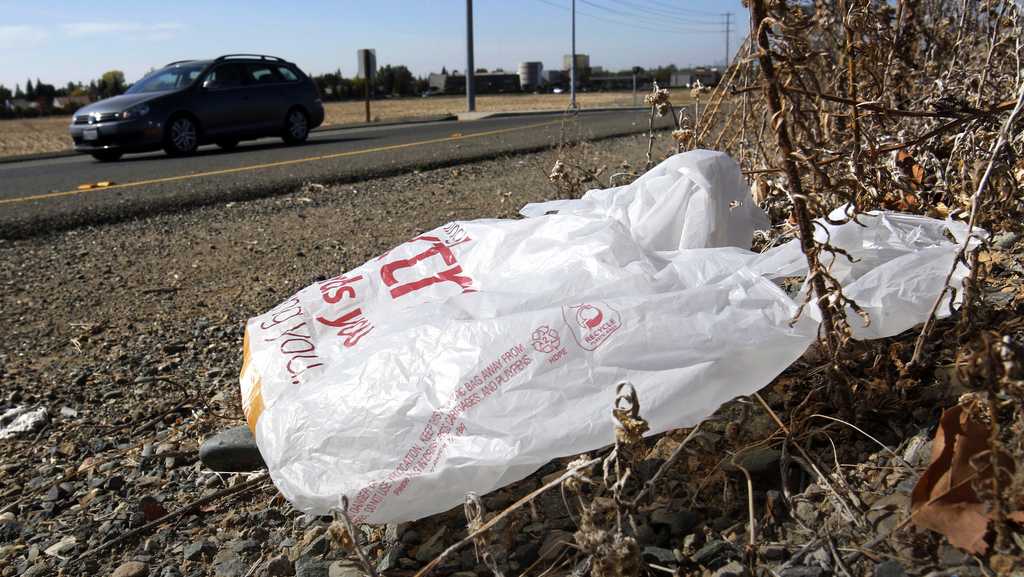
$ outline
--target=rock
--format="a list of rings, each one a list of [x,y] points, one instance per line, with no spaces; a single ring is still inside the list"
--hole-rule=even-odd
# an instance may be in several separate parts
[[[72,408],[63,405],[60,409],[60,416],[67,418],[74,418],[78,416],[78,411]]]
[[[821,567],[803,566],[796,566],[792,567],[789,567],[779,573],[779,577],[824,577],[825,571]]]
[[[67,536],[56,543],[47,548],[44,552],[47,556],[56,557],[61,557],[75,547],[77,543],[77,539],[73,536]]]
[[[907,573],[903,567],[898,561],[892,560],[888,560],[880,563],[876,566],[874,575],[877,577],[906,577]]]
[[[21,527],[12,513],[6,513],[2,516],[0,516],[0,544],[14,541],[17,538],[21,531]]]
[[[737,455],[734,460],[736,464],[745,469],[752,475],[779,474],[779,464],[781,457],[781,450],[773,448],[758,448],[742,452]],[[739,467],[735,466],[731,460],[725,460],[722,465],[722,469],[731,472],[740,472]]]
[[[672,550],[658,547],[649,546],[643,548],[642,554],[645,559],[652,559],[661,564],[674,564],[678,562],[676,558],[675,554]]]
[[[426,563],[432,560],[440,554],[444,549],[444,545],[441,540],[446,531],[446,526],[442,525],[432,536],[428,541],[418,547],[414,556],[416,560],[422,563]]]
[[[143,523],[153,521],[166,515],[167,511],[159,501],[154,497],[150,495],[146,495],[139,500],[139,509],[142,514],[142,519]]]
[[[939,547],[938,554],[938,559],[940,564],[945,567],[956,567],[967,564],[971,559],[968,554],[950,545],[944,543]]]
[[[221,472],[247,472],[261,469],[266,467],[254,438],[247,426],[240,426],[223,431],[204,441],[199,449],[199,457],[202,463],[211,470]]]
[[[249,567],[242,559],[239,553],[229,548],[224,548],[219,550],[213,560],[214,570],[215,577],[243,577],[247,574]]]
[[[651,513],[650,520],[652,524],[657,525],[668,526],[673,535],[681,535],[687,533],[695,527],[698,521],[698,517],[696,513],[686,510],[679,510],[675,511],[663,509],[658,509]]]
[[[349,561],[335,561],[329,565],[327,576],[330,577],[366,577],[366,572],[357,565]]]
[[[997,248],[1004,250],[1012,248],[1019,238],[1019,234],[1009,231],[1003,231],[992,236],[992,245]]]
[[[47,492],[43,499],[51,502],[60,501],[66,498],[68,494],[68,492],[62,484],[54,484]]]
[[[413,546],[420,544],[422,542],[422,538],[419,533],[419,532],[414,529],[408,529],[402,534],[400,539],[402,543],[406,545]]]
[[[786,558],[788,553],[787,547],[785,545],[775,544],[769,544],[762,547],[761,554],[766,560],[773,561],[780,561]]]
[[[699,565],[707,566],[720,557],[724,557],[726,552],[732,547],[727,542],[720,540],[713,540],[705,545],[692,556],[692,560]]]
[[[106,491],[117,492],[124,488],[125,484],[124,478],[120,476],[113,476],[104,481],[103,487]]]
[[[534,563],[539,557],[539,552],[540,548],[538,544],[531,542],[527,542],[516,547],[513,556],[515,560],[519,562],[522,566],[527,567]]]
[[[308,556],[302,556],[295,562],[295,577],[329,577],[329,569],[331,562],[314,557]]]
[[[818,522],[819,515],[818,508],[816,505],[805,500],[799,500],[795,502],[793,513],[794,518],[798,520],[808,527],[814,527]]]
[[[713,577],[746,577],[749,575],[745,566],[741,563],[737,561],[731,561],[713,573]]]
[[[175,566],[171,565],[163,568],[162,572],[160,573],[160,577],[182,577],[181,571]]]
[[[0,415],[0,439],[7,439],[38,431],[44,427],[48,420],[48,411],[44,406],[33,410],[26,406],[9,408]]]
[[[183,553],[184,559],[188,561],[200,561],[204,559],[209,559],[217,553],[217,548],[211,543],[207,541],[202,541],[200,542],[195,542],[185,546]]]
[[[242,555],[253,553],[259,550],[260,546],[254,539],[237,539],[229,542],[226,546],[229,550]]]
[[[277,508],[269,508],[258,513],[258,519],[264,526],[275,527],[283,526],[287,520],[285,516]]]
[[[149,567],[146,563],[135,561],[132,561],[121,564],[111,575],[111,577],[147,577],[149,573]]]
[[[267,577],[291,577],[295,575],[295,570],[293,562],[286,556],[282,555],[270,560],[267,566]]]

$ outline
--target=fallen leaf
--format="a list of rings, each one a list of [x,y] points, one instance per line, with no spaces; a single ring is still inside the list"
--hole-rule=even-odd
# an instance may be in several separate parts
[[[987,504],[981,501],[974,489],[975,484],[990,481],[993,473],[989,458],[975,459],[988,451],[989,427],[971,418],[960,404],[944,411],[933,444],[931,464],[915,485],[911,497],[911,509],[915,525],[944,534],[951,544],[973,554],[983,554],[988,547],[985,537],[992,515]],[[1004,455],[1000,458],[1002,466],[1012,471],[1014,463]],[[972,462],[982,467],[976,469]]]

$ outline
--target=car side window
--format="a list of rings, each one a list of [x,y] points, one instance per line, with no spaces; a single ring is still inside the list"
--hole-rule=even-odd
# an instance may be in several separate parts
[[[237,87],[243,84],[244,72],[241,65],[234,63],[218,65],[208,76],[203,86],[217,89]]]
[[[271,65],[251,63],[246,65],[248,75],[249,83],[258,85],[263,84],[279,83],[284,80]]]
[[[283,77],[285,81],[292,82],[298,81],[298,76],[289,68],[285,66],[278,66],[277,69],[278,73]]]

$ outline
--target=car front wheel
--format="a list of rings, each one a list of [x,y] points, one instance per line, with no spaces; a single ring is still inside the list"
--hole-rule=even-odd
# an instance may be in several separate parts
[[[198,148],[199,136],[198,126],[194,120],[187,116],[178,116],[171,119],[167,124],[164,145],[164,149],[169,155],[176,156],[181,156],[191,154]]]
[[[309,130],[309,124],[307,116],[302,110],[296,108],[290,110],[286,118],[282,139],[288,144],[296,144],[304,142],[308,138]]]

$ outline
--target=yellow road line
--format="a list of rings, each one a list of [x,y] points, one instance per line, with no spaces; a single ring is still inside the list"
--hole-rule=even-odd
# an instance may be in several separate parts
[[[115,184],[101,188],[95,188],[87,190],[73,190],[6,199],[0,199],[0,205],[5,204],[25,202],[82,194],[86,192],[107,191],[116,189],[142,186],[212,176],[243,172],[310,162],[362,155],[426,145],[470,139],[517,131],[533,129],[560,123],[560,120],[481,132],[464,135],[460,134],[446,137],[413,142],[302,158],[189,174]]]

